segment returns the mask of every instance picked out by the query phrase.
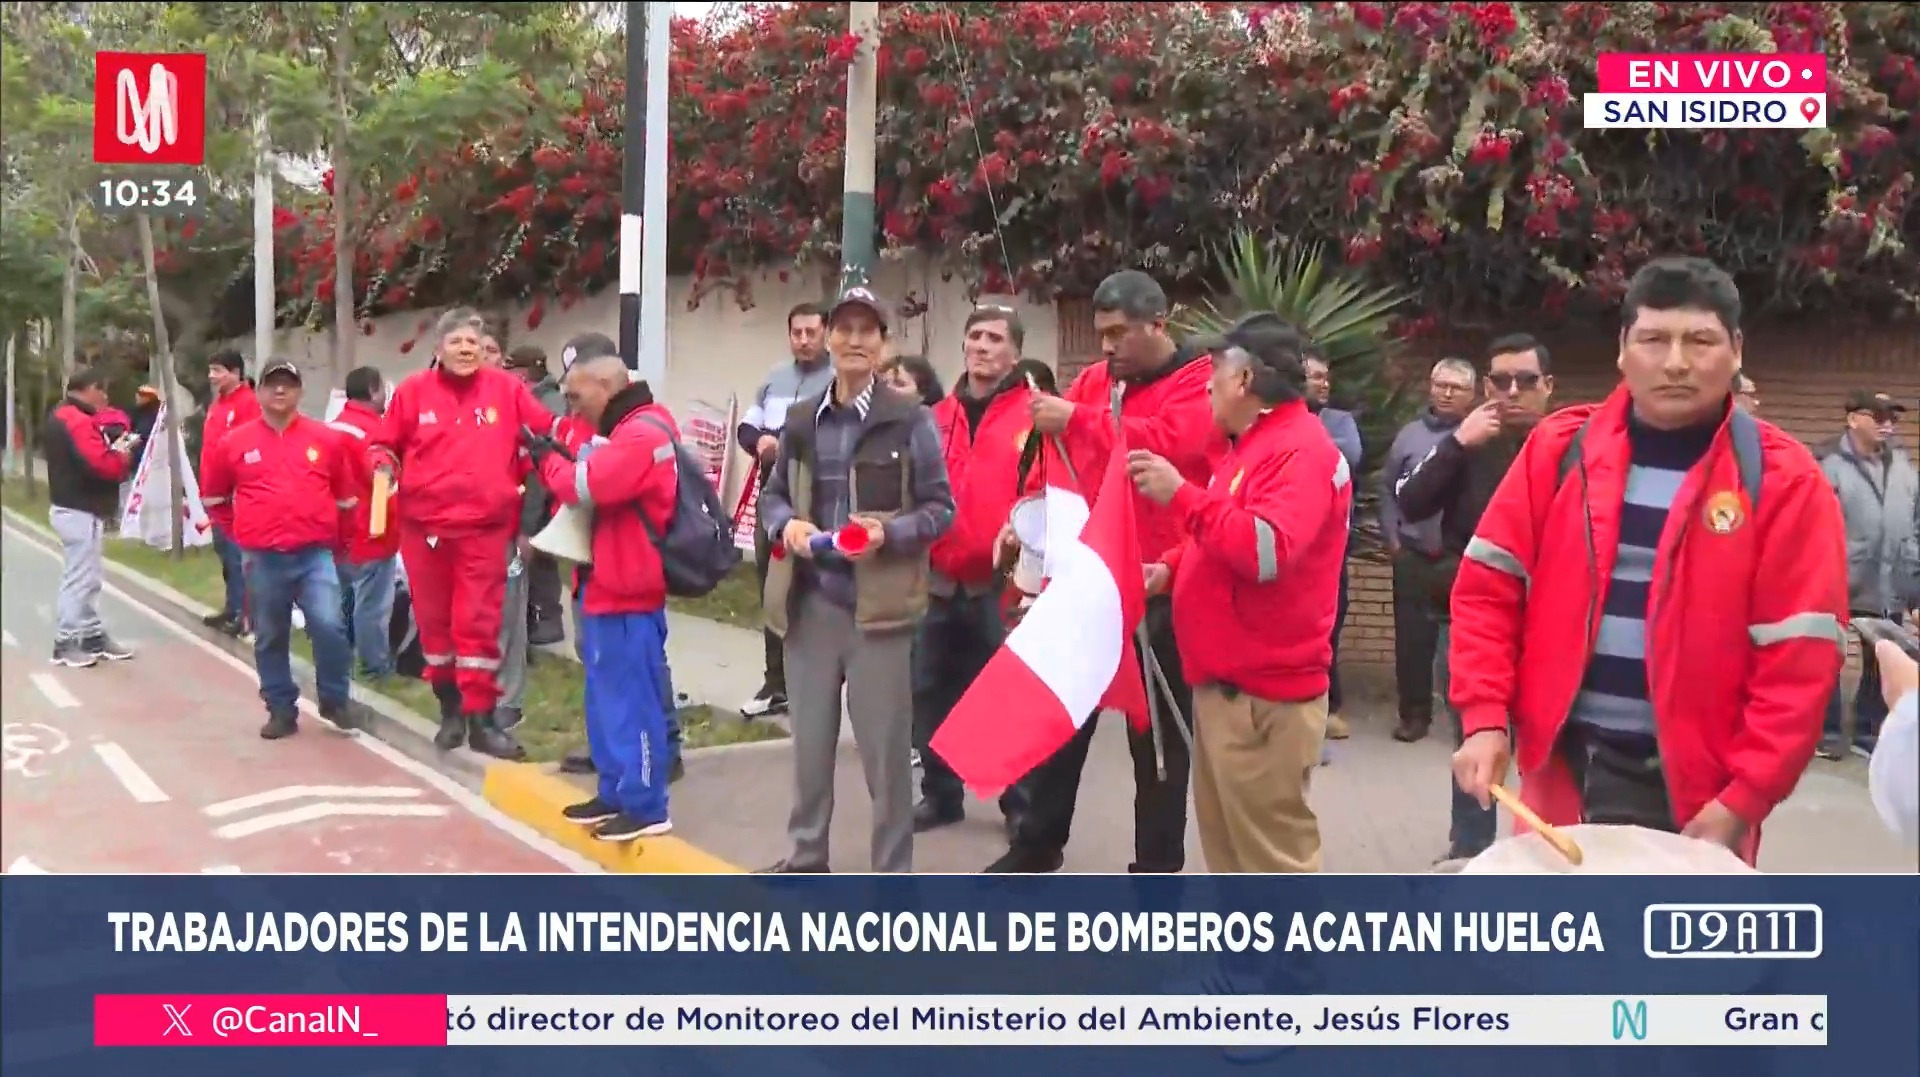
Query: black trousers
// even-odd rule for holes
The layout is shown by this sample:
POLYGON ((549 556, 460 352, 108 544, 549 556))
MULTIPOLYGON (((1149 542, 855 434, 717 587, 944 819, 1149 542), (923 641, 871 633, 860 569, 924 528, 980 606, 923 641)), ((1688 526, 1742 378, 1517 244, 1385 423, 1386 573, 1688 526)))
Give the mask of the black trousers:
MULTIPOLYGON (((1134 873, 1177 873, 1183 869, 1190 759, 1186 738, 1169 724, 1180 719, 1191 735, 1193 712, 1192 694, 1183 673, 1173 633, 1170 600, 1164 595, 1149 600, 1145 621, 1149 643, 1174 694, 1179 716, 1177 720, 1161 697, 1166 780, 1157 777, 1154 743, 1151 732, 1127 731, 1134 772, 1135 859, 1128 870, 1134 873)), ((1014 839, 1015 850, 1043 856, 1060 853, 1068 843, 1081 777, 1097 720, 1090 717, 1070 742, 1042 764, 1026 779, 1030 803, 1014 839)), ((1157 690, 1149 677, 1148 691, 1157 690)))
MULTIPOLYGON (((1007 630, 1002 620, 997 594, 968 595, 963 592, 950 596, 932 596, 914 642, 913 677, 914 743, 921 753, 923 798, 943 809, 958 809, 965 798, 961 779, 928 745, 955 706, 1004 641, 1007 630)), ((1027 795, 1023 781, 1003 791, 998 802, 1007 818, 1018 818, 1026 809, 1027 795)))
POLYGON ((1339 668, 1340 641, 1349 610, 1349 560, 1343 560, 1339 577, 1336 618, 1332 631, 1331 642, 1332 654, 1329 670, 1328 708, 1330 716, 1341 713, 1344 698, 1339 668))
MULTIPOLYGON (((763 629, 765 656, 765 674, 762 694, 786 696, 786 680, 784 664, 784 642, 770 629, 763 629)), ((763 591, 769 568, 773 546, 756 509, 755 529, 755 563, 757 577, 763 591)), ((761 477, 763 491, 766 476, 764 472, 761 477)))
POLYGON ((1434 689, 1433 672, 1440 620, 1448 611, 1437 607, 1438 586, 1441 567, 1437 559, 1403 547, 1392 559, 1393 610, 1395 642, 1395 678, 1399 718, 1424 725, 1431 721, 1434 689))
POLYGON ((559 564, 554 558, 536 550, 526 564, 528 580, 528 616, 530 624, 559 621, 563 616, 563 591, 559 564))
POLYGON ((1558 747, 1569 768, 1581 797, 1583 822, 1604 825, 1628 825, 1675 833, 1681 828, 1671 805, 1657 743, 1653 738, 1598 731, 1574 722, 1568 722, 1558 747))

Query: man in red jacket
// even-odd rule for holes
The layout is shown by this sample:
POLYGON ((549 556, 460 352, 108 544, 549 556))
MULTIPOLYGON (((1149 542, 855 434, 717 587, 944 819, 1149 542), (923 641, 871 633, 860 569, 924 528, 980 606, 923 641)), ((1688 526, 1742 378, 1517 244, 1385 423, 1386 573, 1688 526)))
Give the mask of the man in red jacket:
POLYGON ((1165 458, 1144 449, 1131 452, 1128 467, 1141 494, 1181 515, 1190 537, 1148 569, 1149 593, 1171 591, 1173 623, 1194 705, 1194 807, 1207 868, 1214 873, 1302 873, 1320 870, 1320 832, 1306 795, 1328 724, 1332 634, 1349 530, 1352 484, 1346 459, 1306 400, 1305 339, 1275 315, 1265 312, 1241 321, 1213 357, 1211 397, 1216 420, 1234 443, 1205 486, 1187 480, 1165 458))
MULTIPOLYGON (((224 349, 209 358, 208 381, 213 397, 204 411, 199 471, 203 477, 220 441, 233 429, 260 416, 261 410, 253 388, 245 375, 245 358, 235 349, 224 349)), ((232 507, 223 497, 207 496, 202 478, 202 499, 212 527, 213 544, 221 563, 224 591, 223 608, 204 620, 211 627, 236 636, 244 634, 247 624, 243 567, 240 549, 232 540, 232 507)))
POLYGON ((572 461, 565 446, 549 438, 536 438, 532 445, 542 481, 559 503, 592 513, 592 572, 583 576, 578 630, 585 673, 586 726, 598 784, 596 796, 563 810, 567 819, 591 827, 598 840, 621 841, 670 833, 668 794, 671 766, 667 724, 672 692, 666 669, 666 587, 660 555, 649 533, 666 534, 675 510, 678 482, 675 447, 678 427, 644 382, 634 383, 619 355, 601 355, 574 362, 564 380, 569 405, 607 440, 582 460, 572 461))
POLYGON ((433 686, 442 714, 436 745, 448 751, 465 741, 472 749, 503 759, 522 759, 525 750, 491 718, 498 697, 499 639, 509 545, 515 542, 521 504, 522 427, 540 435, 551 434, 556 420, 518 377, 481 362, 482 318, 469 308, 443 314, 437 325, 435 365, 404 380, 395 390, 380 434, 372 448, 374 467, 389 470, 404 491, 396 500, 403 558, 425 665, 423 678, 433 686))
MULTIPOLYGON (((1082 371, 1064 397, 1036 396, 1029 402, 1034 429, 1041 434, 1065 435, 1078 472, 1084 476, 1102 475, 1111 451, 1148 450, 1166 459, 1187 481, 1205 483, 1227 447, 1207 400, 1212 368, 1203 350, 1176 346, 1167 332, 1168 300, 1158 283, 1144 273, 1124 270, 1105 279, 1091 301, 1104 360, 1082 371)), ((1159 733, 1128 731, 1135 776, 1135 858, 1128 870, 1141 873, 1181 872, 1184 864, 1189 756, 1183 731, 1167 728, 1159 733)), ((1061 751, 1037 768, 1028 780, 1031 805, 1008 853, 986 869, 990 872, 1032 873, 1058 870, 1062 866, 1081 775, 1096 722, 1090 719, 1061 751)), ((1175 639, 1170 600, 1164 595, 1149 600, 1145 623, 1150 646, 1172 689, 1171 709, 1191 720, 1192 708, 1175 639)), ((1152 563, 1186 539, 1184 516, 1141 498, 1135 508, 1142 561, 1152 563)))
MULTIPOLYGON (((971 312, 964 326, 966 374, 954 391, 933 407, 956 507, 952 524, 930 549, 931 580, 928 610, 920 626, 914 649, 915 740, 922 758, 922 799, 915 809, 915 829, 923 832, 953 824, 964 817, 964 788, 958 776, 927 745, 958 701, 1003 642, 1007 629, 1001 616, 995 544, 1022 492, 1023 480, 1037 487, 1038 474, 1021 475, 1022 458, 1031 435, 1030 388, 1014 371, 1024 339, 1024 327, 1011 307, 985 305, 971 312)), ((999 804, 1012 834, 1026 803, 1025 790, 1017 785, 1002 793, 999 804)))
POLYGON ((1624 384, 1603 403, 1563 409, 1539 424, 1496 493, 1465 552, 1451 596, 1451 696, 1466 733, 1453 765, 1460 790, 1487 806, 1489 786, 1503 781, 1516 747, 1524 800, 1549 824, 1626 824, 1675 832, 1725 845, 1752 863, 1765 817, 1791 792, 1816 750, 1827 700, 1844 659, 1845 541, 1839 505, 1811 453, 1796 440, 1734 405, 1732 389, 1741 360, 1740 296, 1728 274, 1703 259, 1655 260, 1635 275, 1624 299, 1619 361, 1624 384))
POLYGON ((347 731, 351 654, 346 636, 334 550, 358 500, 356 476, 359 446, 322 423, 299 414, 303 380, 296 364, 274 359, 261 372, 262 415, 227 432, 205 464, 203 489, 232 507, 232 538, 242 551, 254 631, 254 657, 268 718, 259 735, 278 740, 296 732, 299 689, 292 676, 289 653, 294 608, 301 610, 313 653, 321 717, 337 729, 347 731))
POLYGON ((117 512, 119 484, 131 473, 134 444, 127 434, 110 443, 97 424, 97 414, 107 406, 104 376, 95 368, 80 368, 67 378, 65 399, 54 408, 42 430, 42 452, 46 462, 51 526, 62 545, 63 566, 56 609, 56 631, 52 662, 75 668, 91 667, 102 659, 129 659, 133 653, 110 639, 96 607, 103 579, 105 520, 117 512))
POLYGON ((379 370, 368 365, 349 372, 344 383, 345 402, 330 426, 349 441, 357 505, 343 530, 336 561, 348 617, 349 636, 363 673, 378 678, 392 675, 394 664, 390 635, 390 621, 395 601, 399 531, 390 525, 379 537, 371 534, 372 471, 366 447, 381 433, 388 389, 379 370))

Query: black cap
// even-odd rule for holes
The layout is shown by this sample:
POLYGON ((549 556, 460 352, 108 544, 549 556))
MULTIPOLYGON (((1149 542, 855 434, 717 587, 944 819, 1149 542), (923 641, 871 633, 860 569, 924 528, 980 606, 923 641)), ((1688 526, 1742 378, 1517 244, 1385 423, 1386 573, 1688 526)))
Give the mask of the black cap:
POLYGON ((578 335, 568 341, 561 351, 560 359, 563 371, 570 368, 577 362, 609 356, 616 356, 620 354, 618 346, 604 334, 590 332, 578 335))
POLYGON ((1848 395, 1845 406, 1848 414, 1865 411, 1877 414, 1888 414, 1907 411, 1906 406, 1887 393, 1867 390, 1856 390, 1848 395))
POLYGON ((829 313, 828 324, 832 324, 842 310, 852 307, 859 307, 869 310, 877 320, 883 333, 888 332, 890 320, 887 311, 887 305, 869 288, 862 284, 847 288, 842 292, 829 313))
POLYGON ((277 376, 282 375, 290 376, 296 384, 301 384, 303 380, 301 372, 298 366, 290 360, 282 359, 276 359, 268 362, 259 376, 259 381, 263 383, 277 376))

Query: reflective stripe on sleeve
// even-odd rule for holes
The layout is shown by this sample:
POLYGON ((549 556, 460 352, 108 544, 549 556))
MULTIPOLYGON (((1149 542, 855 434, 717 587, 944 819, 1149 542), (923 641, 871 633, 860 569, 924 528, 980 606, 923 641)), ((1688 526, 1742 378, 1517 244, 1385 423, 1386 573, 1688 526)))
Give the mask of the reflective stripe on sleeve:
POLYGON ((1256 545, 1257 582, 1263 583, 1273 582, 1278 577, 1277 539, 1274 529, 1267 521, 1256 517, 1253 522, 1256 545))
POLYGON ((349 510, 354 508, 358 505, 359 500, 356 496, 343 499, 337 500, 335 505, 341 510, 349 510))
POLYGON ((576 464, 574 472, 574 488, 579 507, 583 509, 592 509, 593 501, 589 490, 587 461, 583 460, 576 464))
POLYGON ((202 497, 202 503, 203 507, 212 507, 226 504, 230 500, 226 497, 202 497))
POLYGON ((1530 583, 1529 573, 1518 558, 1500 546, 1480 536, 1475 536, 1465 548, 1464 557, 1516 578, 1525 583, 1530 583))
POLYGON ((422 658, 425 665, 437 667, 452 665, 454 656, 443 654, 422 653, 422 658))
POLYGON ((1818 639, 1833 642, 1844 654, 1846 649, 1845 635, 1838 618, 1831 613, 1801 612, 1775 622, 1749 625, 1749 636, 1754 646, 1763 646, 1800 639, 1818 639))

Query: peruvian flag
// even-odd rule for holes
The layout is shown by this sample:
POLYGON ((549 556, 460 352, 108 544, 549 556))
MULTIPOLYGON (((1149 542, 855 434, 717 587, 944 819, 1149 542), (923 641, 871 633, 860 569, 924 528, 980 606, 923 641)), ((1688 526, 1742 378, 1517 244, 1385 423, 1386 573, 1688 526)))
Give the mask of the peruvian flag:
POLYGON ((1146 599, 1134 517, 1135 492, 1126 472, 1126 452, 1113 451, 1091 510, 1084 492, 1074 489, 1067 464, 1058 457, 1056 438, 1044 441, 1046 546, 1044 590, 956 705, 929 745, 975 791, 997 791, 1011 786, 1065 744, 1100 709, 1121 710, 1137 728, 1145 728, 1149 712, 1139 661, 1131 641, 1144 615, 1146 599))

